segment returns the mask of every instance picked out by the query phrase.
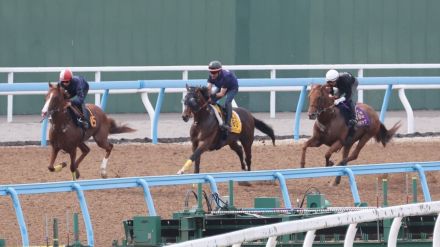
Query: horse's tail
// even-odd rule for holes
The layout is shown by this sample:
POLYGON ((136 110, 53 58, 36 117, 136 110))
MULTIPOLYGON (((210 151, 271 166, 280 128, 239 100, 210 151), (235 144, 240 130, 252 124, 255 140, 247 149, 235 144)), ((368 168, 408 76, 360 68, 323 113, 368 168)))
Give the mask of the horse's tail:
POLYGON ((269 136, 272 140, 273 145, 275 146, 275 137, 273 128, 268 125, 262 121, 254 117, 255 127, 262 132, 269 136))
POLYGON ((375 138, 377 142, 381 142, 385 148, 386 145, 392 138, 396 132, 400 127, 401 125, 399 120, 390 130, 387 130, 385 126, 381 122, 380 127, 380 131, 376 134, 375 138))
POLYGON ((110 128, 109 133, 111 134, 115 134, 131 132, 137 131, 136 130, 129 127, 125 125, 118 126, 115 121, 114 119, 110 119, 110 128))

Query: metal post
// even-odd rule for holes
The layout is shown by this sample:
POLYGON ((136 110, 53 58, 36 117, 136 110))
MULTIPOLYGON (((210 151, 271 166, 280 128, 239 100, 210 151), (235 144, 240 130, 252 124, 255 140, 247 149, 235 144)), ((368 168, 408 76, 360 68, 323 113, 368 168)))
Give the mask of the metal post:
POLYGON ((390 96, 391 98, 392 90, 392 84, 389 84, 387 88, 385 93, 383 102, 380 114, 380 120, 383 124, 384 120, 386 111, 388 107, 390 96))
POLYGON ((19 198, 17 193, 15 189, 13 188, 8 187, 6 190, 7 192, 11 197, 13 205, 14 208, 16 213, 18 224, 19 225, 22 239, 22 245, 25 246, 29 246, 29 240, 28 233, 27 229, 22 210, 19 198))
POLYGON ((297 141, 299 140, 299 129, 301 114, 305 99, 307 91, 307 86, 303 86, 301 90, 300 96, 298 102, 295 115, 295 119, 294 134, 294 140, 297 141))
POLYGON ((354 204, 355 206, 359 206, 361 203, 360 197, 359 194, 357 187, 357 186, 354 174, 352 170, 348 168, 345 168, 344 171, 347 175, 349 180, 350 186, 354 200, 354 204))
POLYGON ((388 206, 387 195, 388 186, 387 179, 383 179, 382 182, 383 198, 383 206, 386 207, 388 206))
MULTIPOLYGON (((275 118, 276 110, 276 91, 270 91, 270 118, 275 118)), ((274 69, 270 71, 270 77, 271 79, 275 79, 276 77, 276 70, 274 69)))
POLYGON ((285 208, 292 209, 292 207, 288 192, 288 190, 284 176, 279 172, 276 172, 274 175, 278 180, 280 184, 281 191, 283 196, 284 204, 285 208))
POLYGON ((152 216, 157 216, 156 210, 155 209, 154 204, 148 184, 144 179, 138 179, 137 183, 142 186, 144 192, 144 196, 148 209, 149 215, 152 216))
POLYGON ((229 180, 229 185, 228 189, 229 197, 229 206, 230 208, 234 208, 234 193, 233 186, 234 182, 233 180, 229 180))
POLYGON ((58 220, 59 219, 55 218, 53 220, 53 247, 59 247, 58 230, 58 220))
MULTIPOLYGON (((13 121, 13 95, 8 95, 7 98, 7 122, 9 123, 13 121)), ((8 75, 8 84, 13 84, 14 76, 13 72, 9 72, 8 75)))
POLYGON ((202 190, 202 183, 198 183, 197 186, 197 200, 198 206, 197 211, 199 212, 203 212, 202 197, 203 199, 202 190))
POLYGON ((418 200, 417 199, 418 194, 417 183, 417 179, 416 177, 412 177, 412 191, 413 199, 413 203, 417 203, 418 200))
POLYGON ((74 213, 73 216, 73 225, 74 241, 74 246, 80 246, 79 233, 79 226, 78 213, 74 213))
POLYGON ((86 228, 87 239, 89 247, 90 246, 94 246, 94 235, 91 221, 88 209, 87 204, 83 191, 81 187, 78 183, 74 183, 72 186, 73 190, 76 191, 77 195, 79 201, 83 216, 84 223, 86 228))
POLYGON ((159 143, 158 142, 157 131, 158 127, 158 123, 160 112, 164 97, 165 92, 165 88, 161 88, 157 100, 156 104, 154 117, 152 129, 153 129, 152 143, 155 144, 159 143))
MULTIPOLYGON (((95 105, 101 105, 101 102, 100 95, 101 94, 97 93, 95 95, 95 105)), ((95 82, 100 82, 101 80, 101 73, 100 71, 96 71, 95 74, 95 82)))

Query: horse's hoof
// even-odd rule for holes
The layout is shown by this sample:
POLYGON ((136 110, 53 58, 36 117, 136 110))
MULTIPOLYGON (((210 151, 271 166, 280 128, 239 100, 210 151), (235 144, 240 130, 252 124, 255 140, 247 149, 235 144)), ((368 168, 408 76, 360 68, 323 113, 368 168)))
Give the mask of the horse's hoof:
POLYGON ((59 172, 68 165, 67 164, 66 162, 65 162, 61 162, 63 163, 60 163, 54 166, 54 170, 55 172, 59 172))
POLYGON ((106 179, 108 177, 107 173, 105 169, 101 169, 100 173, 101 177, 101 178, 106 179))
POLYGON ((48 169, 50 172, 54 172, 55 170, 56 169, 52 166, 49 166, 48 169))
POLYGON ((238 181, 238 185, 242 186, 246 186, 250 187, 251 185, 251 183, 247 181, 238 181))
POLYGON ((72 178, 74 181, 78 179, 79 179, 80 175, 80 174, 79 170, 75 170, 77 171, 72 172, 72 178))
POLYGON ((184 174, 184 172, 182 168, 181 170, 180 170, 175 174, 180 175, 184 174))
POLYGON ((326 165, 327 167, 334 166, 334 162, 333 161, 329 161, 326 165))

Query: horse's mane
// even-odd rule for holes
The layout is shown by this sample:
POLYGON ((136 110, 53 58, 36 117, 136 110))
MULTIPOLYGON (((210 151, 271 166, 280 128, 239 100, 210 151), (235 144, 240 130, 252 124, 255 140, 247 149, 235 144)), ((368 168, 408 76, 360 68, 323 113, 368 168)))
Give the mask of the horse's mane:
POLYGON ((205 100, 208 100, 210 96, 209 91, 208 93, 208 88, 206 86, 202 86, 201 88, 200 86, 200 91, 205 100))

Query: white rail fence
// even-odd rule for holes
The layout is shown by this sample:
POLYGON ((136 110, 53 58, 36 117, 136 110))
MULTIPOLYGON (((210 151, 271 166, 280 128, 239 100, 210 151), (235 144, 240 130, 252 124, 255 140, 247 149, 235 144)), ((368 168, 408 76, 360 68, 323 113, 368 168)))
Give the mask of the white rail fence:
MULTIPOLYGON (((322 64, 320 65, 225 65, 224 68, 236 71, 266 71, 270 72, 270 79, 276 79, 278 71, 299 70, 312 70, 343 69, 357 70, 357 77, 363 77, 365 70, 380 69, 380 70, 399 69, 440 69, 440 64, 322 64)), ((71 67, 72 71, 77 72, 94 72, 94 82, 101 82, 101 72, 180 72, 183 80, 189 79, 189 72, 200 71, 207 71, 207 66, 106 66, 102 67, 71 67)), ((65 68, 63 67, 0 67, 0 73, 7 73, 7 83, 14 83, 14 73, 37 73, 58 72, 65 68)), ((272 118, 275 118, 276 100, 276 91, 300 91, 302 87, 278 88, 275 90, 271 88, 262 88, 247 88, 246 91, 259 91, 270 92, 270 113, 272 118)), ((18 94, 23 94, 23 92, 9 92, 7 104, 7 121, 12 123, 13 109, 13 95, 18 94)), ((440 85, 428 85, 400 86, 396 85, 395 89, 405 88, 410 89, 425 89, 440 88, 440 85)), ((365 86, 359 86, 358 101, 363 103, 363 90, 382 89, 386 89, 386 86, 381 87, 365 86)), ((95 94, 95 104, 100 105, 100 95, 102 92, 91 92, 95 94)), ((133 93, 138 91, 130 90, 118 90, 111 93, 133 93)), ((42 94, 42 92, 29 92, 25 94, 42 94)), ((149 90, 156 93, 159 90, 149 90)))
MULTIPOLYGON (((167 246, 174 247, 211 247, 228 246, 239 247, 243 243, 258 240, 267 239, 266 247, 275 247, 277 242, 276 240, 278 236, 286 235, 296 233, 307 232, 303 243, 303 247, 311 247, 315 238, 315 234, 316 230, 340 226, 348 225, 343 247, 349 247, 353 245, 358 223, 368 222, 386 219, 394 219, 392 223, 388 240, 388 247, 395 247, 397 243, 397 238, 401 223, 402 217, 435 214, 440 213, 440 201, 432 202, 421 203, 366 210, 331 215, 307 219, 291 221, 256 227, 246 229, 196 240, 188 241, 167 246)), ((437 217, 434 228, 433 235, 433 247, 440 247, 440 228, 439 217, 437 217)))

